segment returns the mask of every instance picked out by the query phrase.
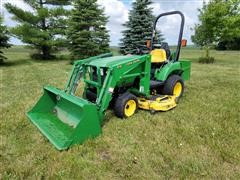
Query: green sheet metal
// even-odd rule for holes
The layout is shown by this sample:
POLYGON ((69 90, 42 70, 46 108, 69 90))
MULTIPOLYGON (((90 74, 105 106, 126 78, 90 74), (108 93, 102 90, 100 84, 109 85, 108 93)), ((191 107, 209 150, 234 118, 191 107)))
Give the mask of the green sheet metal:
POLYGON ((110 67, 119 65, 124 64, 130 62, 135 59, 141 58, 141 56, 135 55, 130 55, 128 56, 116 56, 103 58, 99 61, 98 59, 93 60, 87 64, 91 66, 106 67, 110 67))
POLYGON ((171 75, 174 74, 178 74, 182 76, 183 80, 188 80, 190 79, 191 65, 191 61, 187 60, 184 60, 182 59, 176 62, 171 62, 167 64, 161 68, 156 70, 155 73, 155 77, 157 80, 164 81, 171 75))
POLYGON ((181 64, 181 68, 183 72, 182 75, 183 80, 185 80, 185 81, 190 79, 191 73, 191 61, 182 59, 179 61, 181 64))
POLYGON ((101 133, 100 120, 96 106, 96 105, 89 102, 83 99, 73 96, 51 86, 44 87, 44 94, 33 108, 32 110, 27 113, 27 116, 49 140, 58 150, 61 150, 69 148, 72 145, 76 143, 83 143, 85 139, 91 138, 95 137, 101 133))

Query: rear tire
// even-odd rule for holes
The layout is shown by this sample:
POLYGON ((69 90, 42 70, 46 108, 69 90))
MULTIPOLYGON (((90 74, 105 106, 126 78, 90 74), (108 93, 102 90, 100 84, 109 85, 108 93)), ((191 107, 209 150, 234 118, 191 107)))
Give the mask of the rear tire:
POLYGON ((117 117, 122 118, 127 118, 133 115, 136 111, 138 107, 138 101, 136 96, 128 92, 125 92, 125 93, 119 96, 116 100, 114 107, 114 112, 117 117))
POLYGON ((174 95, 178 98, 179 98, 183 95, 184 91, 184 83, 181 77, 177 75, 171 75, 166 81, 164 85, 163 92, 163 94, 170 95, 174 95))

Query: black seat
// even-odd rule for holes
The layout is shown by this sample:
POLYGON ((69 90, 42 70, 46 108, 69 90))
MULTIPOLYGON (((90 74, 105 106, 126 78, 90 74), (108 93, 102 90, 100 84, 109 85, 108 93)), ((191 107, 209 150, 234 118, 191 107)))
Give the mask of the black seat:
POLYGON ((161 48, 165 50, 166 51, 167 59, 170 59, 171 55, 171 52, 169 46, 167 42, 162 42, 161 44, 161 48))

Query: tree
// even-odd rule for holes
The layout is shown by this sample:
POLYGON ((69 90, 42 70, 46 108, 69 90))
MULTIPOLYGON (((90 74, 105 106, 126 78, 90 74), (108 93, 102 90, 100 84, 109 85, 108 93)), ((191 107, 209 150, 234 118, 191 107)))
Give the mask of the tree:
POLYGON ((62 6, 70 4, 71 0, 24 0, 25 3, 29 5, 32 9, 32 11, 26 11, 15 6, 9 3, 5 5, 6 9, 12 14, 14 15, 14 19, 20 24, 10 30, 12 33, 23 42, 30 45, 33 48, 37 50, 36 57, 43 59, 50 59, 54 57, 52 53, 57 50, 57 48, 62 46, 65 41, 64 36, 66 33, 66 24, 67 20, 66 19, 67 11, 62 6))
POLYGON ((109 37, 108 32, 106 28, 106 24, 108 19, 104 14, 104 10, 97 5, 97 0, 75 0, 74 4, 74 8, 72 10, 69 25, 68 37, 69 41, 69 49, 71 53, 72 59, 83 59, 92 56, 98 55, 104 53, 109 52, 109 37))
POLYGON ((0 14, 0 64, 1 63, 3 63, 6 58, 3 54, 3 52, 1 50, 3 48, 9 48, 10 46, 9 42, 8 44, 9 38, 9 33, 6 27, 6 26, 3 25, 3 19, 0 14))
POLYGON ((155 44, 160 44, 166 39, 164 39, 163 35, 160 30, 155 30, 154 43, 155 44))
MULTIPOLYGON (((133 52, 137 50, 135 49, 140 49, 146 44, 146 40, 151 38, 153 25, 153 22, 155 18, 153 15, 151 6, 152 2, 151 0, 137 0, 132 4, 133 9, 129 11, 129 19, 124 25, 126 29, 122 32, 123 36, 121 40, 120 47, 120 52, 124 54, 132 53, 133 52)), ((163 40, 162 35, 160 31, 158 31, 156 36, 154 37, 159 37, 158 38, 154 40, 159 43, 163 40)))
POLYGON ((208 4, 204 2, 203 8, 199 10, 200 14, 199 15, 199 19, 200 23, 195 25, 194 29, 195 33, 192 37, 192 41, 196 44, 203 47, 214 45, 222 48, 229 49, 235 48, 240 49, 240 43, 239 45, 240 37, 240 28, 239 30, 240 22, 240 0, 211 0, 208 4))

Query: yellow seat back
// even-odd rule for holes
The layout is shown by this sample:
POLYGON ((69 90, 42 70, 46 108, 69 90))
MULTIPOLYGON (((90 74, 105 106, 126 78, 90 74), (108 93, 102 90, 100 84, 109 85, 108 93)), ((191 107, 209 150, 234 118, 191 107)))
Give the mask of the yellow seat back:
POLYGON ((166 51, 163 49, 155 49, 151 51, 151 62, 154 63, 161 63, 167 60, 167 58, 166 51))

